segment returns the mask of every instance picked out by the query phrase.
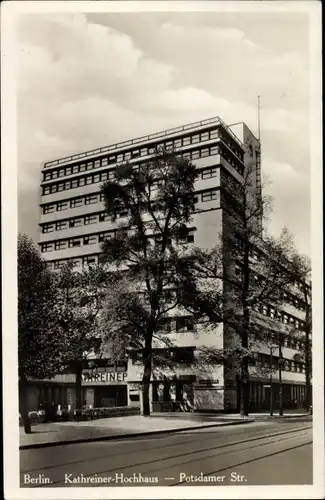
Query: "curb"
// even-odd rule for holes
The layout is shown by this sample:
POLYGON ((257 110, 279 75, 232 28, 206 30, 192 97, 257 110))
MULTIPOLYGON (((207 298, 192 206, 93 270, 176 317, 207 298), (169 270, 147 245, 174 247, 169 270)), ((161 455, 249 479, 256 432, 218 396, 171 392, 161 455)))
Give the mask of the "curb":
POLYGON ((244 419, 242 420, 234 421, 222 423, 208 424, 199 426, 187 427, 173 429, 153 431, 148 431, 140 433, 116 434, 116 435, 96 437, 92 438, 83 438, 72 440, 67 440, 52 442, 23 445, 19 446, 19 450, 26 450, 31 449, 52 447, 65 445, 76 444, 80 444, 90 442, 94 442, 114 440, 136 437, 153 435, 158 434, 169 434, 191 430, 197 430, 207 428, 217 427, 221 427, 244 424, 252 423, 256 420, 252 419, 244 419))

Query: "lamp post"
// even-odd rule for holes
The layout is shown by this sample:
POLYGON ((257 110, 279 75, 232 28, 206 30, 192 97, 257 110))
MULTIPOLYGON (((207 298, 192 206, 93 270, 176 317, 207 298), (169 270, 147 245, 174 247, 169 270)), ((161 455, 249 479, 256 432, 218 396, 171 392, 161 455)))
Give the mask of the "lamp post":
POLYGON ((270 416, 273 416, 273 350, 279 347, 276 345, 271 345, 270 348, 270 416))

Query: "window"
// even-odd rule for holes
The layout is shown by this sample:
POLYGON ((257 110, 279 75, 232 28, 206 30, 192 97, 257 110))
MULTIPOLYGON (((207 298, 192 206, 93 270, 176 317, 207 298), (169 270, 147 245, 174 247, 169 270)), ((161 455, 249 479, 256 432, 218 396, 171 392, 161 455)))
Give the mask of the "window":
POLYGON ((68 209, 68 202, 59 202, 57 205, 57 211, 62 211, 68 209))
POLYGON ((77 165, 73 166, 72 171, 73 175, 74 174, 79 172, 79 167, 80 166, 77 165))
POLYGON ((52 178, 55 179, 58 177, 58 171, 56 170, 55 169, 52 173, 52 178))
POLYGON ((98 199, 97 201, 97 195, 89 195, 85 197, 85 204, 92 204, 97 203, 98 199))
POLYGON ((108 178, 108 172, 105 172, 101 173, 101 181, 106 181, 108 178))
POLYGON ((79 267, 81 263, 80 259, 74 259, 70 261, 72 265, 73 269, 75 267, 79 267))
POLYGON ((217 129, 210 131, 210 139, 212 139, 219 138, 220 136, 220 131, 217 129))
POLYGON ((201 158, 203 158, 209 156, 209 148, 205 148, 201 150, 201 158))
POLYGON ((141 156, 147 156, 148 154, 148 149, 146 148, 141 148, 140 153, 141 156))
POLYGON ((178 240, 179 243, 190 243, 194 242, 194 230, 188 230, 187 234, 185 234, 179 237, 178 240))
POLYGON ((74 199, 70 201, 70 206, 71 208, 75 208, 83 205, 83 199, 81 198, 76 198, 78 199, 74 199))
POLYGON ((88 257, 84 257, 83 260, 83 265, 92 264, 92 263, 96 263, 96 257, 94 256, 90 257, 90 256, 88 257))
POLYGON ((44 181, 47 181, 52 179, 52 174, 53 173, 49 172, 45 174, 44 177, 44 181))
POLYGON ((99 242, 102 242, 108 239, 110 239, 115 236, 115 231, 111 231, 109 232, 104 232, 99 234, 99 242))
POLYGON ((97 243, 97 237, 95 236, 88 236, 84 237, 83 241, 84 245, 91 245, 97 243))
POLYGON ((220 153, 219 147, 218 146, 214 146, 210 148, 210 155, 216 155, 220 153))
POLYGON ((86 169, 86 164, 81 164, 79 167, 79 172, 84 172, 86 169))
POLYGON ((202 202, 211 201, 217 198, 217 191, 215 190, 213 191, 208 191, 204 193, 202 193, 202 202))
POLYGON ((95 169, 96 168, 100 167, 101 162, 99 161, 101 160, 96 160, 94 164, 95 169))
POLYGON ((97 174, 93 176, 93 183, 97 183, 100 182, 100 174, 97 174))
POLYGON ((66 175, 71 175, 72 171, 72 168, 71 167, 67 167, 66 170, 66 175))
POLYGON ((84 219, 84 223, 85 225, 92 224, 96 223, 97 221, 97 216, 95 215, 93 216, 86 216, 84 219))
POLYGON ((66 221, 61 221, 56 223, 56 230, 62 230, 66 229, 68 225, 66 221))
POLYGON ((66 261, 65 260, 62 260, 58 261, 54 261, 54 269, 58 269, 64 266, 64 265, 66 261))
POLYGON ((201 133, 201 141, 205 141, 209 140, 209 132, 203 132, 205 133, 201 133))
POLYGON ((100 215, 99 213, 99 222, 109 221, 110 219, 109 215, 105 213, 101 213, 100 215))
POLYGON ((55 211, 55 205, 48 205, 43 207, 43 214, 46 214, 51 213, 55 211))
POLYGON ((195 144, 200 142, 200 138, 199 134, 195 134, 197 135, 193 135, 192 138, 192 144, 195 144))
POLYGON ((69 225, 70 228, 77 227, 81 226, 82 224, 82 219, 80 218, 78 219, 74 219, 70 220, 69 225))
POLYGON ((70 240, 69 241, 69 247, 71 248, 76 247, 80 247, 81 245, 81 240, 79 239, 72 239, 70 240))
POLYGON ((191 144, 191 137, 184 137, 183 140, 183 146, 186 146, 191 144))
POLYGON ((79 183, 78 180, 79 179, 75 179, 71 181, 71 187, 72 189, 77 188, 79 183))
POLYGON ((170 353, 170 357, 176 361, 182 363, 188 363, 193 362, 194 358, 194 353, 193 349, 185 348, 174 348, 176 349, 171 349, 170 353))
POLYGON ((217 173, 217 168, 215 167, 211 167, 213 168, 209 168, 202 171, 202 179, 210 178, 215 177, 216 177, 217 173))
POLYGON ((123 154, 119 154, 118 156, 117 154, 117 162, 122 162, 123 160, 124 155, 123 154))
POLYGON ((176 320, 176 331, 180 331, 182 330, 189 331, 193 331, 194 329, 194 322, 192 318, 190 317, 177 317, 176 320))
POLYGON ((85 184, 85 178, 83 177, 79 179, 79 186, 84 186, 85 184))
POLYGON ((273 320, 275 316, 275 309, 271 307, 269 313, 270 316, 273 320))
POLYGON ((49 233, 54 231, 54 225, 52 224, 45 224, 42 228, 42 233, 49 233))
POLYGON ((287 314, 283 314, 283 322, 286 324, 288 324, 288 315, 287 314))
POLYGON ((43 195, 47 195, 51 193, 51 187, 49 186, 47 186, 43 188, 43 195))
POLYGON ((55 242, 55 250, 61 250, 66 248, 67 242, 65 241, 58 241, 60 242, 55 242))
POLYGON ((109 162, 112 163, 116 162, 116 156, 114 155, 115 156, 110 156, 109 158, 109 162))
POLYGON ((64 191, 65 187, 65 184, 63 183, 59 183, 57 186, 57 191, 59 192, 64 191))
POLYGON ((88 176, 87 178, 86 176, 86 185, 92 184, 93 183, 93 179, 92 176, 88 176))
POLYGON ((87 162, 86 169, 88 171, 93 169, 93 162, 87 162))
POLYGON ((53 250, 53 243, 46 243, 42 244, 41 248, 43 253, 46 252, 54 251, 53 250))
POLYGON ((102 166, 107 166, 108 164, 108 158, 103 158, 102 161, 102 166))
POLYGON ((131 152, 126 152, 125 155, 125 159, 126 161, 131 159, 131 152))
POLYGON ((66 181, 64 185, 64 189, 67 190, 71 188, 71 181, 66 181))

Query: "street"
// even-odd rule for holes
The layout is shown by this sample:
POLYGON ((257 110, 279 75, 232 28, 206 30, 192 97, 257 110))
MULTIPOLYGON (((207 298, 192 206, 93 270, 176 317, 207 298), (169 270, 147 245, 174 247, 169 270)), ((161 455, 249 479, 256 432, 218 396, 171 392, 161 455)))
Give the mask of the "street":
POLYGON ((312 423, 310 417, 274 421, 257 421, 251 424, 196 430, 138 438, 68 445, 20 451, 21 487, 140 486, 167 486, 180 485, 184 486, 223 485, 283 485, 312 484, 312 423))

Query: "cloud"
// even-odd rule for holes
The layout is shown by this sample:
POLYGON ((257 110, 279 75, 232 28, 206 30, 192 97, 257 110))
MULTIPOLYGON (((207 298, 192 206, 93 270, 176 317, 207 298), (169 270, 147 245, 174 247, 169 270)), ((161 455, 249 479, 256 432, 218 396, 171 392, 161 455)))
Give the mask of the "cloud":
MULTIPOLYGON (((43 162, 80 151, 90 149, 213 116, 220 116, 227 124, 244 120, 256 134, 257 117, 256 102, 258 93, 262 96, 261 121, 262 125, 263 167, 272 178, 279 198, 277 221, 287 220, 284 199, 292 196, 292 206, 296 206, 293 198, 298 192, 308 204, 308 193, 304 190, 301 175, 308 175, 308 147, 305 138, 308 111, 308 61, 303 50, 299 48, 281 51, 275 40, 276 31, 251 37, 251 24, 247 23, 247 29, 233 17, 233 26, 218 26, 219 14, 215 14, 216 26, 195 20, 190 24, 178 16, 158 14, 154 17, 137 15, 137 23, 121 14, 115 24, 109 15, 100 17, 101 23, 93 21, 84 14, 25 15, 20 18, 18 33, 18 122, 19 186, 22 210, 26 211, 31 203, 38 204, 40 171, 43 162)), ((37 239, 37 221, 24 218, 20 221, 21 227, 37 239)), ((297 40, 306 35, 299 24, 297 40)), ((305 220, 305 226, 296 229, 299 234, 306 232, 307 224, 305 220)))

